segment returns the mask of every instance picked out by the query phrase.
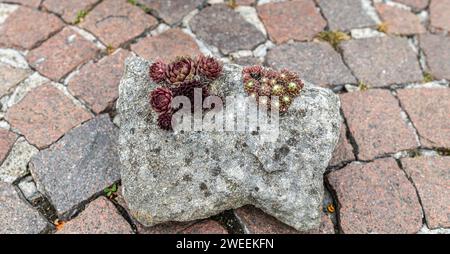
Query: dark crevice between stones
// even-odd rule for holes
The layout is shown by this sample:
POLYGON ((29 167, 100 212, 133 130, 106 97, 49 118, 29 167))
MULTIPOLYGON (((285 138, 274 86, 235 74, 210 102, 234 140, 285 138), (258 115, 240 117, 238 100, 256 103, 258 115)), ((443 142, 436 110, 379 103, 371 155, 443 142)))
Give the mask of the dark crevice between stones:
POLYGON ((345 127, 346 129, 346 137, 347 139, 350 143, 352 147, 352 150, 356 160, 360 159, 359 158, 359 148, 355 138, 354 137, 351 132, 347 120, 341 106, 340 111, 340 113, 343 120, 343 126, 340 128, 345 127))
POLYGON ((244 234, 245 232, 244 228, 241 224, 238 219, 235 215, 233 211, 234 210, 226 210, 219 214, 211 217, 211 219, 216 221, 220 224, 227 230, 229 234, 244 234))
POLYGON ((341 226, 340 211, 341 204, 340 203, 336 192, 328 181, 327 174, 325 174, 324 177, 324 185, 326 189, 331 195, 333 202, 333 204, 335 208, 335 213, 334 211, 335 216, 335 220, 332 220, 333 223, 335 228, 335 233, 338 234, 342 234, 344 233, 341 226))
POLYGON ((325 178, 326 176, 324 174, 324 197, 323 202, 324 200, 323 209, 323 213, 327 215, 331 220, 333 224, 335 234, 337 234, 339 233, 339 229, 337 218, 337 210, 335 209, 336 210, 332 213, 329 212, 327 208, 327 204, 328 206, 330 201, 331 201, 331 203, 336 209, 337 205, 337 202, 335 197, 331 192, 329 189, 329 188, 325 182, 325 178))
MULTIPOLYGON (((110 198, 105 195, 105 197, 109 199, 114 205, 119 213, 129 224, 132 230, 135 234, 137 234, 139 233, 136 225, 134 220, 129 214, 126 209, 119 204, 115 198, 110 198)), ((116 183, 118 190, 120 187, 120 181, 116 183)))
POLYGON ((427 224, 426 219, 425 213, 424 206, 423 204, 417 188, 413 180, 410 175, 408 175, 402 164, 401 160, 400 159, 396 159, 396 162, 398 166, 402 171, 405 175, 405 176, 411 184, 412 185, 414 189, 420 205, 421 206, 422 216, 422 228, 424 225, 427 226, 429 228, 427 224))

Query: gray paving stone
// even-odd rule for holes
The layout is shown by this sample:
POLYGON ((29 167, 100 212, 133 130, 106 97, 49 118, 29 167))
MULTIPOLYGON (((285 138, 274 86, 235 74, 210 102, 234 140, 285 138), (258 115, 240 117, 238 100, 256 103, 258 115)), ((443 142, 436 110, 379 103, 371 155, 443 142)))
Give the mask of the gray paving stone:
POLYGON ((12 183, 21 177, 25 176, 28 172, 27 166, 29 162, 34 155, 38 153, 38 149, 31 145, 21 136, 15 143, 10 152, 8 156, 0 166, 0 180, 8 183, 12 183))
POLYGON ((189 24, 196 35, 202 40, 218 48, 222 53, 227 54, 238 50, 253 49, 259 44, 265 41, 265 36, 256 27, 245 20, 241 15, 224 5, 220 4, 216 4, 203 10, 192 18, 189 24))
POLYGON ((167 23, 171 25, 180 22, 183 18, 185 16, 194 10, 204 2, 203 0, 142 0, 141 2, 148 7, 156 11, 157 15, 163 19, 167 23))
POLYGON ((118 157, 116 150, 116 145, 118 130, 111 122, 108 115, 102 115, 69 132, 62 138, 48 149, 42 151, 33 158, 30 164, 30 170, 35 180, 39 191, 44 194, 55 207, 59 215, 63 217, 76 206, 102 191, 120 178, 118 157))
POLYGON ((286 68, 298 72, 301 78, 322 86, 352 83, 356 83, 356 79, 352 75, 349 69, 344 64, 340 56, 328 43, 320 42, 308 42, 306 43, 302 43, 284 44, 276 47, 270 50, 267 55, 267 61, 268 65, 276 69, 286 68))
POLYGON ((402 83, 421 81, 423 77, 418 61, 417 56, 405 38, 393 37, 378 37, 372 38, 345 41, 340 44, 343 51, 344 60, 359 80, 364 82, 370 86, 379 87, 402 83))

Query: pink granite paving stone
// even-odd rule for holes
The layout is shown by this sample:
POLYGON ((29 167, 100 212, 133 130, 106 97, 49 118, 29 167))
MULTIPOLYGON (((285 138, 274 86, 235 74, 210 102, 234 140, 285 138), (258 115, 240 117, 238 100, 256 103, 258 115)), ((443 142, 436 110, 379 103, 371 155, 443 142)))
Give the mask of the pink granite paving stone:
POLYGON ((297 234, 301 233, 324 234, 334 234, 334 228, 333 224, 331 220, 327 215, 323 215, 320 226, 317 230, 312 230, 308 232, 300 232, 289 226, 279 221, 273 217, 265 213, 261 210, 253 206, 248 205, 235 210, 235 214, 240 221, 243 225, 246 233, 253 234, 297 234))
POLYGON ((364 82, 370 86, 379 87, 395 84, 421 81, 423 78, 422 72, 419 65, 418 58, 406 38, 394 37, 384 37, 370 38, 345 41, 339 44, 343 51, 344 60, 359 80, 364 82))
POLYGON ((450 228, 450 190, 449 186, 450 178, 450 157, 433 157, 421 156, 423 157, 409 158, 405 158, 401 160, 404 169, 411 178, 418 192, 424 209, 426 221, 429 228, 450 228))
POLYGON ((147 59, 155 60, 159 58, 168 61, 172 60, 178 56, 188 55, 193 57, 201 53, 198 46, 193 38, 178 28, 173 28, 175 29, 170 29, 158 35, 154 36, 148 36, 140 40, 138 43, 131 45, 131 49, 140 56, 147 59))
POLYGON ((52 85, 47 84, 38 87, 32 90, 18 103, 13 106, 7 111, 6 118, 13 128, 18 129, 30 143, 40 148, 45 148, 57 140, 68 131, 74 127, 91 118, 90 114, 80 107, 76 105, 60 91, 52 85))
POLYGON ((323 19, 312 0, 299 0, 295 1, 289 1, 259 5, 257 8, 258 14, 265 26, 271 40, 278 44, 283 43, 291 39, 299 41, 311 40, 315 35, 324 29, 326 25, 326 21, 323 19))
POLYGON ((228 234, 227 230, 217 222, 213 220, 209 219, 202 221, 195 224, 180 232, 182 234, 228 234))
POLYGON ((410 35, 423 33, 426 31, 425 27, 421 23, 419 17, 413 13, 407 10, 397 7, 386 4, 376 4, 375 6, 382 20, 387 26, 387 34, 404 35, 410 35))
POLYGON ((18 84, 25 79, 31 74, 31 70, 27 69, 18 68, 8 65, 1 65, 0 63, 0 97, 4 97, 3 96, 12 92, 16 86, 18 84))
POLYGON ((113 204, 105 197, 100 197, 88 204, 86 209, 73 219, 65 223, 62 229, 56 232, 58 234, 132 234, 133 232, 130 225, 121 215, 113 204))
POLYGON ((362 160, 370 160, 378 156, 415 148, 418 146, 414 134, 414 130, 408 126, 401 116, 401 110, 398 102, 390 92, 386 90, 375 89, 362 92, 353 92, 340 95, 342 109, 348 123, 349 129, 357 144, 358 148, 358 158, 362 160))
POLYGON ((171 25, 175 24, 179 22, 187 15, 198 7, 203 4, 204 0, 142 0, 141 2, 146 6, 152 10, 156 11, 157 15, 161 18, 167 23, 171 25))
POLYGON ((450 80, 450 37, 446 36, 430 34, 425 34, 420 36, 419 43, 420 41, 420 46, 423 50, 426 59, 427 65, 432 75, 436 79, 445 79, 450 80))
POLYGON ((431 148, 434 147, 450 147, 450 89, 444 88, 429 89, 425 88, 418 89, 402 89, 397 91, 399 98, 404 109, 411 119, 418 132, 420 141, 423 146, 431 148))
POLYGON ((450 31, 450 0, 431 0, 429 8, 430 18, 430 23, 432 27, 440 31, 450 31))
POLYGON ((16 48, 21 49, 31 49, 48 38, 53 34, 61 30, 64 24, 57 16, 26 7, 20 7, 8 16, 3 24, 0 24, 0 47, 16 48))
POLYGON ((347 129, 344 123, 341 124, 339 140, 337 145, 334 151, 331 159, 329 163, 329 165, 333 166, 338 165, 344 162, 355 160, 355 157, 353 152, 353 148, 350 142, 346 136, 346 133, 347 129))
POLYGON ((340 228, 342 232, 351 234, 384 233, 392 234, 405 233, 415 233, 419 231, 422 226, 422 210, 415 190, 413 186, 408 180, 405 174, 398 166, 394 159, 387 158, 364 164, 354 162, 340 170, 334 171, 327 175, 327 180, 330 185, 337 196, 340 222, 340 228))
POLYGON ((39 7, 42 0, 1 0, 0 2, 11 3, 21 4, 22 5, 31 7, 36 8, 38 8, 39 7))
POLYGON ((10 131, 3 129, 0 128, 0 166, 8 154, 14 144, 16 140, 17 136, 16 134, 10 131))
POLYGON ((101 0, 48 0, 44 0, 42 7, 47 10, 57 14, 67 22, 70 23, 75 23, 78 15, 81 11, 87 11, 91 9, 94 5, 101 0))
POLYGON ((59 33, 45 42, 39 47, 29 52, 27 59, 30 65, 43 75, 53 80, 58 81, 72 71, 78 66, 88 61, 96 56, 98 50, 93 43, 87 40, 71 28, 66 27, 59 33))
POLYGON ((74 96, 81 99, 86 102, 89 106, 97 115, 108 108, 112 108, 114 102, 118 96, 118 87, 122 74, 125 60, 130 52, 122 49, 113 54, 105 57, 97 62, 92 62, 85 65, 68 81, 68 87, 74 96))
POLYGON ((419 11, 425 9, 428 5, 430 0, 395 0, 395 2, 401 3, 405 5, 410 6, 415 11, 419 11))
POLYGON ((158 22, 155 18, 145 13, 142 9, 123 0, 110 0, 108 1, 104 1, 98 5, 91 11, 80 25, 82 28, 86 29, 95 35, 106 45, 116 48, 123 44, 144 33, 146 30, 156 26, 158 22))

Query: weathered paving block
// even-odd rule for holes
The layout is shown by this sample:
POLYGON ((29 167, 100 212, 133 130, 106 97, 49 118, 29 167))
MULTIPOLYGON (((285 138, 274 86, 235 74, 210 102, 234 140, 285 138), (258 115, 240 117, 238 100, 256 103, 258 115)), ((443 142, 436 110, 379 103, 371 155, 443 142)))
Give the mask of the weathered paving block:
POLYGON ((358 158, 362 160, 370 160, 378 156, 403 150, 412 149, 418 146, 414 134, 414 130, 408 126, 401 116, 401 110, 398 102, 390 92, 386 90, 375 89, 362 92, 353 92, 340 95, 343 112, 347 120, 349 129, 357 144, 359 151, 358 158))
POLYGON ((43 232, 47 228, 48 224, 46 220, 35 210, 27 203, 20 198, 14 186, 0 181, 0 234, 37 234, 43 232))
POLYGON ((201 53, 198 46, 194 39, 190 36, 182 31, 183 30, 177 28, 173 28, 166 31, 158 35, 154 36, 148 36, 140 40, 138 43, 131 45, 131 50, 136 53, 140 56, 147 59, 152 59, 154 60, 160 58, 165 60, 169 62, 178 56, 188 55, 193 57, 201 53))
POLYGON ((157 15, 170 25, 180 22, 183 18, 185 16, 198 7, 203 4, 204 0, 142 0, 141 2, 152 10, 156 11, 157 15))
POLYGON ((66 96, 60 90, 49 84, 44 84, 28 92, 22 100, 10 108, 6 114, 6 118, 13 128, 18 129, 30 143, 40 148, 45 148, 57 140, 72 128, 89 119, 92 116, 82 108, 76 105, 66 96))
POLYGON ((343 50, 344 60, 359 80, 364 82, 369 85, 377 87, 386 86, 393 84, 413 82, 422 80, 422 73, 418 62, 418 58, 409 44, 406 38, 392 37, 377 37, 371 38, 345 41, 340 44, 343 50))
POLYGON ((289 226, 277 220, 273 217, 252 206, 245 206, 235 210, 235 214, 240 221, 243 225, 246 233, 253 234, 297 234, 301 233, 324 234, 334 234, 334 228, 333 224, 331 220, 327 215, 323 215, 319 229, 305 232, 300 232, 289 226))
POLYGON ((426 147, 450 147, 450 119, 449 115, 450 109, 450 89, 446 88, 439 89, 441 88, 432 89, 421 88, 417 89, 403 89, 396 91, 403 107, 411 119, 418 132, 421 144, 426 147))
POLYGON ((68 85, 69 89, 75 97, 80 98, 87 103, 92 110, 97 114, 111 107, 118 96, 118 86, 123 72, 124 62, 126 58, 131 52, 122 49, 117 51, 112 55, 107 56, 95 63, 89 63, 82 67, 77 74, 76 74, 69 80, 68 85))
POLYGON ((386 4, 380 4, 375 5, 376 8, 382 20, 386 25, 388 34, 403 35, 410 35, 423 33, 426 31, 425 27, 421 23, 419 17, 407 10, 386 4))
POLYGON ((38 8, 42 0, 1 0, 0 2, 13 3, 15 3, 31 7, 38 8))
POLYGON ((221 4, 217 4, 206 8, 192 18, 189 23, 194 33, 202 40, 218 48, 222 53, 227 54, 240 50, 250 50, 255 48, 259 44, 265 41, 265 36, 256 27, 245 20, 242 16, 225 5, 221 4))
POLYGON ((343 162, 355 160, 355 157, 353 152, 353 148, 350 142, 347 138, 346 134, 347 128, 344 123, 341 123, 341 125, 339 141, 333 153, 332 159, 330 160, 329 165, 332 166, 338 165, 343 162))
POLYGON ((228 234, 228 233, 225 228, 215 221, 210 219, 209 219, 197 223, 180 232, 182 234, 228 234))
POLYGON ((429 9, 430 17, 430 22, 431 26, 439 30, 448 31, 450 31, 450 0, 431 0, 429 9))
POLYGON ((445 79, 450 80, 450 37, 446 36, 437 35, 431 34, 425 34, 420 36, 419 43, 420 41, 420 46, 423 50, 426 58, 427 65, 430 69, 432 76, 437 79, 445 79))
POLYGON ((337 1, 329 0, 319 0, 318 3, 322 12, 327 20, 329 26, 331 30, 337 30, 346 31, 355 28, 372 27, 376 26, 376 22, 370 16, 365 9, 361 0, 341 0, 337 1))
POLYGON ((40 152, 34 157, 30 163, 30 170, 36 182, 39 191, 45 195, 55 207, 59 215, 64 217, 66 213, 120 179, 117 150, 116 152, 116 146, 118 130, 111 122, 108 115, 105 114, 97 117, 79 127, 74 129, 68 133, 56 143, 49 148, 40 152))
POLYGON ((118 0, 112 0, 108 1, 104 1, 95 7, 87 16, 80 26, 91 32, 95 35, 106 45, 116 48, 123 44, 140 35, 146 30, 157 25, 157 20, 153 17, 147 14, 140 8, 131 4, 126 1, 118 0))
POLYGON ((14 133, 5 129, 0 128, 0 165, 2 165, 2 163, 7 156, 15 142, 17 137, 18 136, 14 133))
POLYGON ((433 229, 438 228, 450 228, 450 190, 448 185, 450 173, 450 157, 423 157, 411 158, 405 158, 401 160, 404 169, 411 178, 418 192, 424 209, 426 221, 429 228, 433 229))
POLYGON ((276 3, 271 3, 260 5, 257 8, 258 14, 265 26, 271 40, 278 44, 283 43, 291 39, 299 41, 311 40, 314 36, 325 28, 326 22, 322 17, 316 7, 313 0, 299 0, 295 1, 288 1, 276 3))
POLYGON ((15 143, 10 152, 8 156, 3 162, 0 167, 0 180, 8 183, 12 183, 17 180, 21 177, 25 176, 28 172, 27 166, 29 162, 34 155, 38 153, 38 149, 31 145, 21 136, 15 143))
POLYGON ((43 8, 54 13, 56 13, 68 23, 74 23, 79 15, 83 11, 87 11, 92 8, 92 7, 101 0, 75 0, 77 1, 69 0, 45 0, 42 5, 43 8))
POLYGON ((58 234, 132 234, 133 232, 129 224, 121 215, 113 204, 105 197, 100 197, 88 204, 85 210, 80 213, 77 217, 65 223, 62 229, 56 232, 58 234))
POLYGON ((11 93, 15 86, 22 81, 32 73, 29 69, 18 68, 8 65, 6 65, 0 64, 0 97, 2 97, 7 94, 11 93))
POLYGON ((398 2, 406 5, 412 7, 414 11, 417 11, 425 9, 427 7, 430 0, 395 0, 395 2, 398 2))
POLYGON ((45 42, 39 47, 29 52, 27 59, 31 66, 35 68, 41 74, 53 80, 58 81, 72 71, 78 66, 94 58, 98 50, 93 43, 84 38, 74 30, 69 27, 65 27, 62 31, 45 42))
POLYGON ((343 233, 358 233, 362 234, 373 233, 415 233, 419 231, 422 226, 422 210, 415 190, 413 186, 408 180, 405 174, 398 166, 394 159, 390 158, 376 160, 373 162, 365 164, 354 162, 340 170, 334 171, 327 175, 328 182, 337 196, 340 227, 343 233))
POLYGON ((26 49, 30 49, 36 46, 41 42, 47 39, 54 33, 62 29, 64 24, 57 16, 26 7, 20 7, 9 15, 3 24, 0 24, 0 47, 26 49))
POLYGON ((280 69, 285 68, 295 71, 301 76, 301 78, 321 86, 356 83, 356 79, 352 75, 349 69, 344 64, 340 56, 328 43, 322 42, 307 42, 305 43, 297 43, 280 45, 270 50, 267 55, 267 62, 269 66, 280 69))

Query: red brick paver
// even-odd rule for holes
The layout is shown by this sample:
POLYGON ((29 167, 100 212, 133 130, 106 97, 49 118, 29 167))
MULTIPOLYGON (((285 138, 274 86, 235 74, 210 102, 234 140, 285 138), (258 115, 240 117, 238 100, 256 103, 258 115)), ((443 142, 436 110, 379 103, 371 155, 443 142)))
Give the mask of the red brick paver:
POLYGON ((104 1, 92 10, 80 25, 94 34, 99 37, 104 44, 115 48, 132 39, 142 34, 145 30, 156 26, 157 20, 153 17, 144 13, 140 8, 129 3, 123 0, 111 0, 107 1, 104 1))
POLYGON ((445 79, 450 80, 450 37, 446 36, 437 35, 429 34, 425 34, 420 36, 420 47, 422 48, 426 58, 427 65, 430 69, 432 76, 436 79, 445 79))
POLYGON ((398 91, 398 96, 405 110, 410 117, 419 134, 420 140, 423 146, 430 147, 450 147, 450 89, 430 89, 422 88, 420 89, 403 89, 398 91))
POLYGON ((425 213, 425 217, 429 228, 450 228, 450 190, 449 186, 450 178, 450 157, 419 157, 417 158, 405 158, 401 160, 403 167, 414 183, 420 196, 425 213))
POLYGON ((446 31, 450 31, 450 0, 431 0, 429 9, 430 15, 430 20, 431 26, 440 30, 446 31))
POLYGON ((0 25, 0 47, 12 47, 22 49, 30 49, 36 46, 41 42, 47 39, 49 36, 63 28, 64 23, 59 18, 54 15, 25 7, 19 7, 18 9, 9 15, 4 24, 0 25))
POLYGON ((398 166, 394 159, 382 159, 366 164, 359 164, 354 162, 342 169, 331 173, 327 177, 328 181, 335 192, 337 196, 340 221, 340 227, 343 233, 415 233, 419 231, 422 226, 422 213, 420 204, 413 185, 409 182, 406 176, 398 166))
POLYGON ((26 6, 37 8, 38 8, 42 0, 1 0, 0 2, 15 3, 20 4, 26 6))
POLYGON ((90 203, 83 212, 74 219, 66 223, 61 230, 56 233, 60 234, 129 234, 133 233, 131 228, 127 221, 121 216, 113 204, 104 197, 99 197, 99 198, 90 203))
POLYGON ((407 5, 411 7, 416 11, 421 10, 427 7, 429 2, 429 0, 395 0, 395 2, 398 2, 407 5))
POLYGON ((359 150, 358 158, 364 160, 369 160, 384 154, 393 153, 403 150, 412 149, 418 146, 415 138, 413 129, 407 126, 401 115, 401 110, 397 100, 386 90, 380 90, 370 90, 363 92, 354 92, 341 95, 342 108, 348 124, 350 131, 356 142, 359 150))
POLYGON ((80 65, 95 57, 98 50, 94 44, 84 38, 74 30, 69 27, 65 28, 59 33, 44 43, 39 47, 29 52, 27 59, 30 65, 43 75, 57 81, 59 80, 80 65))
POLYGON ((289 1, 277 3, 272 3, 261 5, 257 7, 258 13, 267 30, 270 37, 275 43, 282 43, 292 39, 300 41, 311 40, 316 34, 324 29, 326 25, 326 21, 322 18, 313 1, 311 0, 298 0, 296 1, 289 1))
POLYGON ((201 53, 197 44, 193 38, 181 30, 182 29, 175 28, 166 31, 161 34, 154 36, 149 36, 141 40, 137 43, 132 45, 131 49, 139 55, 147 59, 156 60, 157 58, 161 58, 167 61, 173 60, 175 57, 180 56, 186 55, 195 56, 201 53))
POLYGON ((27 69, 16 68, 8 65, 0 65, 0 97, 1 97, 13 91, 13 90, 17 84, 25 79, 30 73, 31 75, 31 71, 27 69))
POLYGON ((118 87, 123 71, 124 63, 126 58, 130 52, 126 50, 119 50, 112 55, 107 56, 96 63, 89 63, 82 67, 79 72, 75 76, 71 78, 68 84, 69 89, 75 97, 80 98, 88 104, 93 111, 97 114, 112 106, 112 103, 118 98, 118 87))
POLYGON ((340 131, 339 141, 333 153, 333 155, 329 163, 329 165, 333 166, 338 165, 343 162, 355 160, 354 154, 353 152, 353 148, 350 142, 347 138, 346 134, 347 130, 346 126, 342 122, 341 126, 340 131))
POLYGON ((58 139, 68 131, 74 127, 87 120, 91 117, 89 113, 77 106, 59 90, 53 86, 46 84, 32 90, 17 104, 10 108, 7 113, 6 118, 11 125, 22 133, 30 143, 40 148, 44 148, 58 139))

